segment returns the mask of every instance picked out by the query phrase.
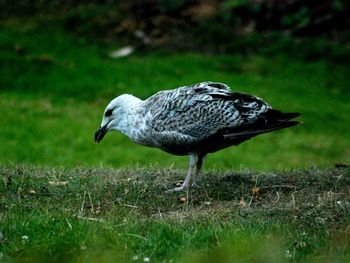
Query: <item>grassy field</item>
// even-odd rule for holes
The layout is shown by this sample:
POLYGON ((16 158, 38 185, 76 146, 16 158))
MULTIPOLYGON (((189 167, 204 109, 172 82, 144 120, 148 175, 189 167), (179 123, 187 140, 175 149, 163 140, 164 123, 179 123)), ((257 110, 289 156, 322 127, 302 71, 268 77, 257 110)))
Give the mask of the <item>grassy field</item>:
POLYGON ((130 261, 142 262, 149 257, 152 262, 211 262, 215 259, 225 263, 238 259, 242 262, 348 262, 350 255, 349 213, 350 209, 349 169, 330 169, 338 162, 348 163, 350 154, 349 118, 350 110, 349 66, 324 60, 301 61, 280 53, 272 57, 186 53, 172 54, 161 52, 146 53, 138 52, 126 58, 114 60, 107 55, 119 45, 106 45, 68 34, 55 25, 42 25, 29 21, 10 20, 0 23, 0 242, 0 261, 20 261, 93 262, 98 259, 104 262, 130 261), (93 141, 94 132, 99 126, 104 108, 113 97, 127 92, 144 99, 161 89, 168 89, 207 80, 227 83, 235 90, 254 94, 263 98, 280 110, 301 112, 303 125, 258 137, 238 147, 232 147, 209 156, 204 167, 205 176, 202 187, 182 194, 164 194, 164 190, 183 179, 188 157, 175 157, 157 150, 135 145, 119 133, 110 134, 97 146, 93 141))
POLYGON ((205 174, 202 183, 204 187, 181 194, 164 194, 165 190, 182 178, 184 171, 158 168, 130 170, 94 169, 79 168, 73 169, 59 169, 19 166, 1 167, 0 194, 1 221, 0 260, 12 262, 96 262, 144 262, 145 257, 155 262, 350 262, 350 232, 349 227, 350 205, 350 169, 345 168, 321 170, 315 169, 305 169, 264 173, 255 173, 246 171, 219 173, 212 171, 205 174))
POLYGON ((152 164, 156 163, 163 167, 174 165, 183 168, 187 166, 187 159, 172 156, 155 149, 149 149, 133 144, 125 136, 115 133, 110 135, 99 145, 93 144, 93 134, 99 126, 104 108, 111 99, 122 93, 130 93, 145 99, 156 91, 207 80, 223 82, 229 84, 233 89, 261 96, 279 110, 301 112, 303 125, 256 138, 242 145, 238 148, 233 147, 209 156, 206 167, 214 167, 218 169, 277 169, 316 166, 328 167, 336 162, 348 161, 350 142, 348 123, 350 110, 349 76, 349 67, 330 63, 326 61, 308 62, 297 61, 289 57, 278 56, 270 58, 253 56, 249 58, 229 55, 177 54, 146 54, 138 53, 128 58, 117 60, 109 59, 107 54, 116 47, 86 43, 85 39, 69 36, 53 26, 46 28, 29 23, 22 23, 10 22, 1 25, 0 38, 1 52, 0 56, 1 66, 0 70, 1 80, 0 113, 2 125, 0 132, 0 162, 5 163, 21 163, 73 167, 77 165, 108 167, 120 167, 152 164))

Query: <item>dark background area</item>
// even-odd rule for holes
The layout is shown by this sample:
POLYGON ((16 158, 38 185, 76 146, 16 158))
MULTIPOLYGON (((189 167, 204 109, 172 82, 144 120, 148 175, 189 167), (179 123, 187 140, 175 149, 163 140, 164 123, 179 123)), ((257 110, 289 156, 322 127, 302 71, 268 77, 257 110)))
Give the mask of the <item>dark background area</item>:
POLYGON ((192 50, 210 53, 237 53, 245 55, 258 53, 268 55, 287 52, 294 56, 309 60, 325 58, 346 64, 350 57, 350 2, 343 0, 312 0, 308 1, 294 0, 283 1, 273 0, 227 0, 223 1, 175 0, 118 1, 112 0, 92 1, 68 0, 58 0, 54 1, 46 0, 35 1, 23 0, 14 1, 8 0, 0 0, 1 18, 5 19, 11 17, 23 18, 34 17, 44 24, 48 23, 59 26, 73 34, 81 36, 97 42, 110 44, 112 42, 135 45, 142 49, 154 49, 174 52, 192 50))

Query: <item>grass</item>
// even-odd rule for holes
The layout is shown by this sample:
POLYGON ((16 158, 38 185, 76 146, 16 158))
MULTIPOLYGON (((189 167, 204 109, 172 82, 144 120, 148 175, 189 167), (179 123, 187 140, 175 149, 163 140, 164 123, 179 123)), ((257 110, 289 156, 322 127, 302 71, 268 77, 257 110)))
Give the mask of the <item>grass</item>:
POLYGON ((258 137, 240 146, 227 149, 209 156, 206 167, 214 167, 218 169, 277 169, 314 166, 327 167, 337 162, 348 162, 350 137, 346 135, 348 131, 348 116, 350 112, 348 77, 349 67, 342 65, 332 64, 326 61, 303 62, 284 56, 268 58, 256 56, 244 57, 233 55, 207 55, 191 53, 169 54, 158 53, 152 54, 137 53, 127 58, 118 60, 111 59, 106 55, 117 46, 106 46, 90 43, 85 39, 67 35, 56 26, 48 25, 44 27, 31 22, 19 22, 15 20, 2 22, 0 33, 1 52, 0 57, 1 92, 0 103, 1 122, 5 124, 0 131, 0 162, 5 163, 21 163, 73 167, 77 165, 109 167, 122 167, 157 163, 165 168, 174 165, 181 168, 187 167, 187 159, 183 157, 175 157, 155 149, 149 149, 133 144, 124 136, 116 133, 107 136, 100 146, 94 145, 92 137, 99 125, 104 108, 111 99, 122 93, 131 93, 144 99, 160 90, 207 80, 219 81, 229 84, 233 89, 257 95, 263 98, 277 108, 286 111, 297 111, 302 113, 303 125, 290 129, 258 137))
POLYGON ((350 259, 349 228, 350 194, 350 170, 346 168, 321 170, 311 169, 258 173, 246 171, 219 173, 211 171, 203 176, 202 188, 179 194, 165 194, 164 190, 183 177, 184 171, 154 167, 146 169, 124 170, 78 168, 74 169, 19 166, 2 166, 0 170, 0 217, 2 238, 0 242, 1 259, 7 261, 92 262, 98 258, 103 262, 142 262, 146 256, 153 262, 212 262, 217 258, 221 262, 230 262, 234 259, 240 262, 336 262, 346 262, 350 259))

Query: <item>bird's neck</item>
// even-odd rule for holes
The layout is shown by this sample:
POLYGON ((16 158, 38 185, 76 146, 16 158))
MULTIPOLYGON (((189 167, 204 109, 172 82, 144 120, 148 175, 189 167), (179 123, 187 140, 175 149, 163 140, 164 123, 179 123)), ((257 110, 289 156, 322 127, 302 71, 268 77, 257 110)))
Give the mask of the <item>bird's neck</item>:
POLYGON ((123 113, 118 124, 118 130, 129 137, 132 141, 138 142, 142 136, 142 132, 143 132, 145 126, 145 122, 143 106, 143 101, 137 98, 136 97, 134 101, 129 101, 127 105, 125 107, 123 113))

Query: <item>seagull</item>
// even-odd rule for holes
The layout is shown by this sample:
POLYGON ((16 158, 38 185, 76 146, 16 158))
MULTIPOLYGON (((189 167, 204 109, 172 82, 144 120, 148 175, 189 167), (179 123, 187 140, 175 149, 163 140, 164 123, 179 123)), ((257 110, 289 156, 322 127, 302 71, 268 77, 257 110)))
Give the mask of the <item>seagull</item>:
POLYGON ((192 186, 198 186, 200 174, 204 159, 208 153, 212 153, 230 146, 235 146, 256 136, 265 133, 297 125, 299 121, 291 120, 301 115, 298 113, 284 113, 275 109, 258 97, 239 92, 232 91, 228 85, 221 83, 208 81, 189 86, 185 86, 170 90, 163 90, 144 100, 129 94, 123 94, 113 99, 107 106, 104 112, 101 125, 95 134, 95 142, 99 143, 109 131, 118 131, 126 135, 133 141, 139 144, 151 147, 155 147, 174 155, 189 155, 189 168, 186 176, 181 186, 166 191, 175 192, 182 191, 188 188, 192 176, 192 186))

